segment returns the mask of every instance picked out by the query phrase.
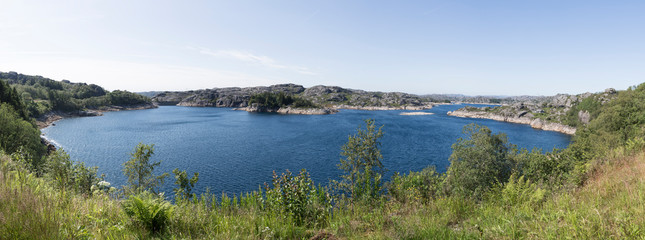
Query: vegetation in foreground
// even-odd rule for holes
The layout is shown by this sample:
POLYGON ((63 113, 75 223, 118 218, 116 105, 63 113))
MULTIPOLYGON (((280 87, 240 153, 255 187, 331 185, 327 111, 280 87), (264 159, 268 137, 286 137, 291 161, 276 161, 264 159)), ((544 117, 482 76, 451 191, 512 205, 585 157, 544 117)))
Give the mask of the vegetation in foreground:
MULTIPOLYGON (((485 126, 469 125, 464 128, 464 136, 454 144, 448 171, 442 174, 430 167, 422 171, 396 175, 387 183, 381 183, 382 168, 379 139, 383 134, 373 121, 366 121, 366 127, 348 138, 348 143, 341 149, 343 157, 339 166, 345 172, 339 181, 326 186, 316 185, 304 169, 296 175, 290 172, 274 174, 273 181, 256 191, 236 196, 191 193, 191 189, 198 183, 198 174, 188 180, 188 174, 177 169, 174 173, 177 185, 174 204, 154 192, 154 186, 166 176, 152 174, 156 162, 150 161, 154 148, 143 144, 136 147, 124 171, 131 181, 130 191, 119 191, 97 176, 95 170, 70 161, 64 152, 59 151, 39 161, 23 151, 2 147, 4 153, 0 154, 0 236, 12 239, 79 239, 194 238, 217 239, 437 239, 562 238, 631 239, 644 237, 645 185, 645 84, 619 92, 616 98, 601 106, 598 115, 580 131, 568 148, 543 154, 541 150, 520 149, 508 142, 504 134, 494 134, 485 126)), ((24 121, 17 115, 6 115, 17 121, 24 121)))

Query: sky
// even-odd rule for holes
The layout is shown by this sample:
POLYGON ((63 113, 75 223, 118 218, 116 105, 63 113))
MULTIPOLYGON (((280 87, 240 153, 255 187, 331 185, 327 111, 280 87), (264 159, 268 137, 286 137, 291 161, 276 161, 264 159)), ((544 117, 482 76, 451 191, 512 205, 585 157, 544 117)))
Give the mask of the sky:
POLYGON ((58 1, 2 0, 0 10, 0 70, 101 85, 110 90, 148 91, 159 90, 187 90, 220 87, 264 86, 283 83, 294 83, 306 86, 330 85, 375 91, 394 91, 420 94, 515 95, 551 95, 562 93, 598 92, 610 87, 622 89, 645 82, 645 1, 548 1, 456 1, 356 1, 352 0, 298 1, 188 1, 128 1, 114 0, 58 1))

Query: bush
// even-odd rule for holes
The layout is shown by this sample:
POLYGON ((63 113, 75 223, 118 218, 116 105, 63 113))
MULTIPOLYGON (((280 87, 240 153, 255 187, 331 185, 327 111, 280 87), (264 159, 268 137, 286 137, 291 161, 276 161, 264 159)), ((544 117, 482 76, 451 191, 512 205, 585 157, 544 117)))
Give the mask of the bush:
POLYGON ((296 225, 307 225, 315 227, 324 227, 327 223, 331 206, 329 194, 320 186, 316 187, 305 169, 302 169, 298 176, 293 176, 289 170, 279 176, 274 171, 273 176, 273 188, 265 187, 266 191, 266 205, 268 209, 280 212, 292 217, 296 225))
POLYGON ((387 185, 387 189, 390 196, 395 200, 404 203, 416 201, 417 202, 427 202, 430 200, 435 198, 440 193, 442 181, 446 176, 438 174, 434 166, 431 167, 428 167, 419 172, 411 172, 407 175, 400 175, 396 173, 393 175, 391 180, 387 185))
POLYGON ((525 149, 522 149, 516 158, 518 172, 528 180, 535 182, 552 183, 561 183, 562 177, 565 174, 570 170, 570 166, 562 156, 562 150, 556 149, 551 153, 543 154, 541 149, 536 148, 530 152, 525 149))
POLYGON ((154 234, 162 233, 167 227, 172 216, 174 208, 172 204, 155 195, 148 192, 143 192, 140 194, 131 196, 126 200, 124 201, 122 206, 125 212, 135 224, 145 229, 151 233, 154 234))
POLYGON ((464 127, 463 132, 467 138, 459 138, 457 142, 452 146, 453 152, 450 158, 451 164, 447 172, 445 183, 446 190, 451 193, 459 195, 463 197, 473 197, 480 200, 482 196, 492 185, 500 183, 505 183, 510 175, 514 165, 513 156, 515 151, 515 146, 509 143, 505 134, 492 134, 492 131, 487 127, 474 124, 470 124, 464 127))
POLYGON ((84 163, 80 162, 71 162, 69 155, 60 149, 48 156, 45 166, 45 176, 53 181, 57 188, 65 190, 72 190, 79 193, 84 194, 89 196, 93 193, 92 186, 96 185, 104 179, 97 177, 97 167, 86 167, 84 163))

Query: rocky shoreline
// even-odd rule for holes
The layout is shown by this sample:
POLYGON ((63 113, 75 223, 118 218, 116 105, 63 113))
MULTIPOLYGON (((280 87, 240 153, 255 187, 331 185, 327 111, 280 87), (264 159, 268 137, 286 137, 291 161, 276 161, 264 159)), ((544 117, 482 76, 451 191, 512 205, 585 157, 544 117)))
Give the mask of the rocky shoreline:
POLYGON ((151 109, 159 107, 154 104, 141 104, 143 105, 123 106, 113 106, 105 107, 100 109, 82 110, 70 112, 66 112, 54 111, 47 113, 40 117, 36 118, 36 123, 39 129, 42 129, 54 124, 57 121, 65 118, 84 117, 102 116, 104 112, 123 111, 130 110, 134 110, 151 109))
POLYGON ((470 111, 459 109, 460 110, 450 111, 446 115, 465 118, 491 119, 491 120, 522 124, 530 125, 533 128, 549 131, 554 131, 570 135, 575 135, 577 129, 569 126, 557 123, 548 122, 538 118, 532 118, 524 116, 512 116, 510 117, 492 113, 475 111, 470 111))
POLYGON ((265 109, 254 107, 245 107, 243 108, 233 108, 233 110, 240 110, 249 112, 260 113, 264 113, 262 112, 269 113, 287 114, 302 115, 323 115, 334 114, 338 112, 338 109, 328 108, 298 108, 286 107, 280 108, 276 110, 269 109, 265 109))
POLYGON ((387 106, 362 106, 340 105, 335 105, 331 108, 338 109, 358 110, 377 111, 400 110, 425 110, 430 109, 434 106, 431 104, 425 104, 427 105, 413 106, 401 106, 397 107, 387 106))

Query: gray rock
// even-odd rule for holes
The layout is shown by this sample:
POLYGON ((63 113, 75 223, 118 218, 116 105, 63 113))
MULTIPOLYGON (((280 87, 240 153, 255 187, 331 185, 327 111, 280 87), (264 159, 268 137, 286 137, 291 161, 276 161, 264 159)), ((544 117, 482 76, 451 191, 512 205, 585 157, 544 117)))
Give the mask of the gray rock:
POLYGON ((590 117, 591 119, 590 113, 587 111, 579 111, 578 114, 578 119, 581 123, 586 124, 588 124, 590 121, 590 117))

